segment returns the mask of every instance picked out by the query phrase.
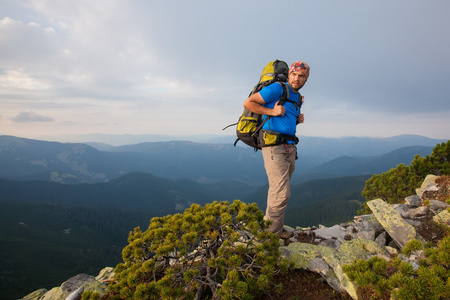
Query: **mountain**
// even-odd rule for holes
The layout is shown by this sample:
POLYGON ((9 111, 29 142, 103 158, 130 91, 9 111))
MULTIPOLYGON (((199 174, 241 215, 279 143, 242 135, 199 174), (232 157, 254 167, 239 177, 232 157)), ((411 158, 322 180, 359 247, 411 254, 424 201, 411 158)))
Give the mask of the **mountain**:
POLYGON ((308 173, 323 173, 344 176, 364 174, 380 174, 389 170, 395 167, 399 164, 409 165, 416 155, 419 155, 423 157, 432 153, 433 147, 419 146, 411 146, 397 149, 382 155, 370 157, 358 157, 342 156, 334 159, 310 169, 305 172, 308 173))
POLYGON ((251 149, 222 144, 201 144, 179 141, 138 144, 126 147, 110 148, 110 151, 101 151, 85 144, 76 144, 39 141, 8 136, 0 136, 0 178, 20 180, 44 180, 71 184, 105 182, 131 172, 143 172, 171 179, 187 178, 199 182, 207 182, 211 183, 232 180, 246 182, 252 184, 261 184, 266 181, 265 173, 260 153, 256 153, 251 149))
MULTIPOLYGON (((422 136, 405 134, 386 138, 360 137, 338 137, 334 138, 324 137, 305 136, 299 135, 301 149, 307 155, 318 153, 322 153, 327 160, 344 155, 360 155, 366 152, 369 156, 382 154, 398 148, 415 145, 424 146, 434 146, 438 143, 444 142, 448 139, 434 139, 422 136)), ((73 143, 98 143, 116 146, 137 144, 149 142, 167 142, 176 140, 181 141, 189 141, 197 143, 226 144, 233 144, 236 139, 235 135, 231 133, 234 127, 220 134, 210 135, 166 135, 146 134, 142 135, 120 134, 85 134, 73 135, 51 136, 42 136, 40 140, 55 140, 73 143)), ((238 142, 238 146, 243 144, 238 142)))
MULTIPOLYGON (((42 180, 69 184, 106 182, 131 172, 143 172, 170 179, 179 179, 186 178, 199 183, 217 183, 229 181, 240 182, 258 186, 267 182, 261 154, 248 147, 235 147, 231 144, 196 143, 185 141, 151 142, 113 147, 107 145, 91 144, 104 150, 99 150, 86 144, 74 143, 62 143, 33 140, 9 136, 0 136, 0 178, 19 180, 42 180)), ((294 176, 296 181, 300 174, 305 179, 376 173, 391 168, 402 162, 408 163, 412 160, 415 149, 411 148, 410 152, 402 150, 390 157, 375 157, 397 149, 392 147, 414 142, 423 144, 410 146, 434 147, 438 140, 414 136, 401 136, 393 138, 383 139, 346 138, 338 139, 302 137, 299 146, 299 158, 294 176), (338 159, 327 165, 319 165, 338 159), (380 164, 383 159, 387 160, 380 164)))
POLYGON ((400 148, 412 146, 425 146, 434 147, 438 144, 446 141, 449 139, 434 139, 422 136, 414 135, 401 135, 385 138, 359 137, 344 137, 336 138, 310 137, 304 136, 300 137, 299 149, 302 154, 307 156, 312 155, 314 156, 319 154, 324 159, 323 162, 342 156, 378 156, 400 148))

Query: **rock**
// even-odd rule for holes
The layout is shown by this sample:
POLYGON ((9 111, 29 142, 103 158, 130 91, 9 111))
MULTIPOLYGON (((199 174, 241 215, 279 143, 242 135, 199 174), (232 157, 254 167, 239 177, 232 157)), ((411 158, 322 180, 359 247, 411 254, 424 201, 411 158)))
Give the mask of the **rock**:
POLYGON ((388 204, 381 199, 375 199, 367 203, 369 207, 372 211, 377 219, 387 232, 393 239, 397 245, 401 248, 405 247, 408 242, 414 239, 423 240, 412 225, 403 220, 400 214, 388 204))
POLYGON ((405 198, 405 202, 412 207, 418 207, 422 201, 418 195, 413 195, 405 198))
POLYGON ((419 220, 405 219, 404 220, 415 228, 420 228, 422 224, 423 223, 419 220))
POLYGON ((346 233, 345 229, 344 229, 338 225, 337 225, 332 226, 334 227, 317 229, 315 233, 316 238, 323 239, 336 239, 342 242, 343 241, 345 240, 346 233))
POLYGON ((61 285, 61 290, 65 292, 69 292, 70 293, 78 289, 78 288, 86 283, 90 283, 96 280, 95 279, 94 277, 83 273, 84 274, 79 274, 73 277, 72 277, 66 281, 61 285))
POLYGON ((375 242, 379 245, 383 247, 384 246, 386 245, 387 237, 387 233, 385 232, 380 233, 375 239, 375 242))
POLYGON ((429 174, 431 175, 427 175, 421 186, 421 187, 416 189, 416 194, 420 197, 422 201, 429 200, 435 200, 438 198, 434 195, 438 190, 438 188, 435 182, 435 181, 438 177, 439 176, 429 174))
POLYGON ((47 290, 45 289, 39 289, 29 294, 23 298, 21 299, 24 300, 38 300, 42 298, 45 293, 47 293, 47 290))
POLYGON ((436 200, 430 200, 430 209, 434 212, 439 212, 448 208, 450 205, 442 201, 436 200))
POLYGON ((99 275, 94 279, 100 282, 107 283, 111 282, 115 275, 114 270, 112 267, 106 267, 100 271, 99 274, 99 275))
POLYGON ((68 295, 65 300, 80 300, 83 292, 84 292, 84 286, 82 286, 80 287, 68 295))
POLYGON ((324 240, 319 243, 318 245, 321 246, 329 247, 337 250, 341 245, 341 242, 339 240, 331 239, 327 239, 329 240, 324 240))
POLYGON ((359 232, 364 231, 372 231, 372 230, 376 233, 378 233, 384 230, 383 226, 381 224, 374 215, 375 214, 366 214, 368 215, 364 215, 355 217, 356 225, 357 229, 359 232))
POLYGON ((411 208, 411 206, 407 204, 395 204, 391 206, 398 212, 399 212, 403 219, 404 218, 406 217, 408 212, 411 208))
POLYGON ((413 209, 409 209, 406 214, 405 217, 406 218, 414 219, 418 219, 422 217, 427 215, 429 212, 429 208, 426 206, 421 206, 413 209))
POLYGON ((444 210, 437 215, 433 217, 433 221, 437 223, 442 223, 448 226, 450 226, 450 212, 448 210, 444 210))
POLYGON ((40 300, 65 300, 70 293, 68 292, 62 291, 60 287, 56 287, 45 293, 45 294, 43 298, 40 300))
POLYGON ((356 237, 359 238, 370 240, 374 240, 376 234, 374 230, 362 230, 356 234, 356 237))

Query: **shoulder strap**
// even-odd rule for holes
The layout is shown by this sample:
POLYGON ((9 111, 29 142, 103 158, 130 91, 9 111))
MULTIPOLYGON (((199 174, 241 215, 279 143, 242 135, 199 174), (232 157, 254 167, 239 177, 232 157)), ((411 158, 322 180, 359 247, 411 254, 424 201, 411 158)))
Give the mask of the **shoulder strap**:
POLYGON ((281 82, 279 82, 283 88, 283 93, 279 101, 279 105, 283 105, 287 102, 293 103, 298 109, 300 108, 302 103, 301 102, 302 96, 299 92, 299 102, 291 100, 289 96, 289 88, 287 85, 287 83, 281 82))
POLYGON ((282 87, 283 88, 283 92, 282 96, 281 96, 279 101, 279 105, 284 105, 289 99, 289 88, 288 88, 286 83, 284 82, 278 82, 282 87))

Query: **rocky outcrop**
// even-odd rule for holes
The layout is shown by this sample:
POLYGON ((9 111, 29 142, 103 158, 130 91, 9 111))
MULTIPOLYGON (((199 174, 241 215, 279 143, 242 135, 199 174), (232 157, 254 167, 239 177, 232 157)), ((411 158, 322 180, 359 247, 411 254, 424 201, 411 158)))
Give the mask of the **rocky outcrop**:
MULTIPOLYGON (((376 256, 389 260, 392 255, 396 255, 408 242, 414 239, 429 242, 441 239, 442 231, 436 222, 450 226, 450 205, 443 201, 450 196, 448 187, 437 183, 438 177, 430 175, 426 179, 415 195, 406 197, 404 203, 390 205, 378 198, 367 203, 373 214, 355 216, 352 222, 339 224, 329 227, 290 228, 285 225, 286 229, 294 232, 294 236, 290 239, 285 241, 281 247, 282 255, 292 260, 295 264, 295 268, 308 270, 320 274, 327 283, 337 291, 347 293, 354 299, 358 299, 357 288, 354 283, 350 281, 343 271, 343 266, 360 259, 367 259, 376 256)), ((78 300, 86 289, 104 294, 107 286, 114 276, 113 268, 104 268, 96 278, 85 274, 81 274, 71 278, 58 287, 49 291, 39 290, 26 296, 22 300, 78 300)), ((414 269, 418 268, 419 257, 399 255, 401 259, 410 263, 414 269)))
MULTIPOLYGON (((329 285, 339 292, 346 292, 354 299, 358 299, 355 286, 342 271, 342 266, 351 263, 355 260, 368 259, 373 256, 379 256, 389 260, 391 255, 396 255, 410 241, 415 239, 425 242, 441 238, 442 233, 436 222, 450 226, 450 213, 448 209, 450 205, 438 199, 442 191, 435 183, 437 176, 428 176, 421 188, 417 190, 417 195, 407 197, 404 204, 398 204, 390 205, 378 198, 367 203, 373 214, 368 215, 356 216, 353 222, 336 225, 327 228, 323 226, 307 228, 286 228, 294 232, 294 237, 287 241, 285 246, 281 247, 283 255, 294 261, 296 268, 309 270, 320 274, 329 285), (430 205, 425 206, 425 200, 429 201, 430 205), (422 235, 426 235, 425 239, 422 235)), ((402 260, 410 262, 414 268, 418 268, 418 257, 406 257, 401 255, 402 260)))

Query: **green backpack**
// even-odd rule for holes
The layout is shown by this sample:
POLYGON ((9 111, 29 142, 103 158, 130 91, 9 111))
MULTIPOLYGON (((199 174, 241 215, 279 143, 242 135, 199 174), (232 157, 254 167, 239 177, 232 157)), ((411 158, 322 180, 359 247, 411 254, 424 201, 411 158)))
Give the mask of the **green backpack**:
MULTIPOLYGON (((256 151, 262 147, 270 145, 281 144, 280 135, 275 132, 269 132, 262 134, 262 126, 270 119, 269 115, 263 122, 263 116, 252 112, 245 108, 237 123, 226 126, 223 130, 231 126, 237 125, 236 132, 237 138, 234 144, 235 147, 239 140, 254 148, 256 151)), ((287 102, 294 102, 289 99, 289 89, 286 82, 288 78, 289 68, 285 61, 275 60, 266 65, 263 70, 259 81, 250 93, 249 96, 260 91, 265 87, 275 82, 279 82, 283 88, 283 93, 280 98, 279 105, 283 105, 287 102)))

